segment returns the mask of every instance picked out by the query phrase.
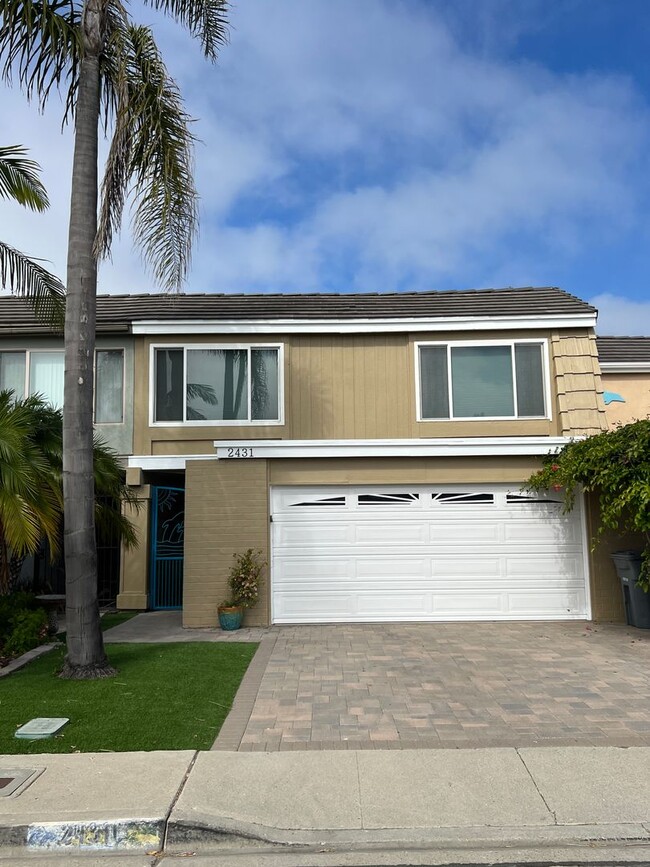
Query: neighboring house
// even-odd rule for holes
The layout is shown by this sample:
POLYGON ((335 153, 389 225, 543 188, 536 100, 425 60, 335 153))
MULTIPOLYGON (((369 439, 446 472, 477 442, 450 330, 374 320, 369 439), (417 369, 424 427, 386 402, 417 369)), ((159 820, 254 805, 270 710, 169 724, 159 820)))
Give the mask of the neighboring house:
MULTIPOLYGON (((54 406, 61 407, 63 402, 64 356, 62 336, 52 336, 51 331, 35 319, 31 309, 21 299, 0 296, 0 390, 11 389, 18 398, 37 392, 54 406)), ((132 453, 133 433, 133 341, 126 329, 112 329, 107 333, 103 332, 101 324, 98 328, 95 373, 95 420, 97 430, 106 442, 122 456, 132 453)), ((119 589, 120 571, 120 556, 119 543, 110 539, 100 539, 98 557, 99 572, 98 591, 102 604, 114 603, 119 589)), ((29 558, 23 568, 23 577, 42 591, 64 592, 64 575, 61 563, 51 563, 47 550, 43 547, 34 558, 29 558)))
POLYGON ((597 342, 600 362, 606 415, 609 426, 629 423, 633 421, 650 417, 650 337, 608 337, 598 337, 597 342))
MULTIPOLYGON (((260 603, 246 615, 248 624, 356 621, 622 618, 620 589, 605 550, 590 553, 588 537, 597 517, 591 504, 581 502, 569 516, 562 513, 561 496, 528 494, 520 487, 546 454, 576 436, 588 436, 607 428, 594 330, 596 309, 555 287, 393 294, 99 296, 98 301, 98 348, 123 351, 125 408, 120 452, 125 455, 127 479, 147 506, 134 516, 144 541, 138 551, 124 555, 119 607, 140 609, 182 607, 185 626, 216 625, 216 606, 228 596, 227 575, 235 554, 251 547, 261 549, 269 565, 260 603)), ((51 340, 37 343, 22 302, 4 298, 0 300, 0 365, 5 351, 49 351, 51 340), (23 333, 12 326, 23 316, 23 333)))

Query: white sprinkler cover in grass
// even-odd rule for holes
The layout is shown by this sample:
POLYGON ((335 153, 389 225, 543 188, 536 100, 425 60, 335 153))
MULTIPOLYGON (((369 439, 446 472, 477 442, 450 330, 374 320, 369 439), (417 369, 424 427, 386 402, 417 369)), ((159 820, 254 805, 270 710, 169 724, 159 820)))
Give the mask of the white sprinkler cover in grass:
POLYGON ((47 738, 56 734, 69 722, 69 718, 34 718, 16 730, 14 737, 33 740, 47 738))

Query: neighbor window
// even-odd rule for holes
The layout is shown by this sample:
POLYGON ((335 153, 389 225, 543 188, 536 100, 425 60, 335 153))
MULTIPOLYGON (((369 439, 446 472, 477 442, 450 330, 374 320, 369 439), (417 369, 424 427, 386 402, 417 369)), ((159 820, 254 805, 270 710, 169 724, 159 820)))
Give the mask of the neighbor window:
POLYGON ((469 344, 465 343, 419 344, 420 419, 425 420, 464 418, 524 418, 545 417, 546 411, 543 343, 532 341, 505 343, 469 344))
POLYGON ((99 424, 116 423, 122 423, 124 412, 124 365, 123 350, 119 349, 96 350, 95 383, 95 423, 99 424))
MULTIPOLYGON (((8 389, 12 390, 16 399, 22 399, 28 394, 38 394, 53 407, 60 409, 63 405, 64 377, 64 352, 60 350, 28 350, 26 351, 0 351, 0 391, 8 389)), ((95 410, 97 423, 119 423, 123 421, 123 350, 98 350, 96 354, 96 383, 95 410)))
POLYGON ((280 422, 280 348, 276 346, 219 347, 214 346, 195 348, 155 348, 154 353, 154 422, 202 422, 222 424, 280 422))

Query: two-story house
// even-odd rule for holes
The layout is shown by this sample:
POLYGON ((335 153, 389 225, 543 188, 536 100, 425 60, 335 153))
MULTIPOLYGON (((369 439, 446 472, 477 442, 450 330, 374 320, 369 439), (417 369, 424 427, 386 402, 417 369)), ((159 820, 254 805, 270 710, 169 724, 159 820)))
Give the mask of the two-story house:
MULTIPOLYGON (((576 436, 588 436, 607 428, 595 336, 596 309, 555 287, 515 289, 393 294, 100 296, 98 300, 97 419, 125 459, 127 479, 146 506, 133 518, 140 526, 141 548, 124 554, 118 607, 139 609, 182 607, 185 626, 215 625, 217 605, 228 596, 227 577, 234 553, 259 548, 269 565, 260 603, 246 615, 248 624, 426 620, 621 618, 620 590, 605 547, 591 554, 588 541, 597 515, 588 501, 564 515, 559 495, 536 496, 520 489, 544 455, 576 436), (101 352, 121 353, 122 420, 105 421, 104 393, 101 352)), ((25 388, 30 387, 34 353, 49 351, 52 338, 36 338, 28 312, 21 332, 16 299, 0 299, 0 388, 9 352, 25 353, 25 388)), ((119 366, 113 354, 114 384, 119 366)))

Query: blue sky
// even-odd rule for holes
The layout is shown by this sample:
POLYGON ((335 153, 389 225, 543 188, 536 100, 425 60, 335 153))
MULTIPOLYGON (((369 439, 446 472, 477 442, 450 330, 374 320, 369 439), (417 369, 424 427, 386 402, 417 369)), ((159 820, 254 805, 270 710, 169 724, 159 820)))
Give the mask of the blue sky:
MULTIPOLYGON (((201 200, 201 233, 187 290, 208 292, 389 291, 556 284, 600 307, 600 333, 650 334, 650 13, 646 0, 348 0, 240 0, 233 4, 231 40, 214 68, 207 65, 187 36, 156 14, 133 1, 134 15, 152 25, 197 125, 196 171, 201 200)), ((64 273, 71 139, 59 131, 60 109, 55 104, 43 118, 25 105, 19 92, 3 92, 0 141, 24 143, 42 165, 53 208, 43 217, 3 204, 0 219, 2 238, 52 262, 57 273, 64 273)), ((156 290, 131 248, 127 226, 110 262, 101 266, 99 291, 116 293, 156 290)))

